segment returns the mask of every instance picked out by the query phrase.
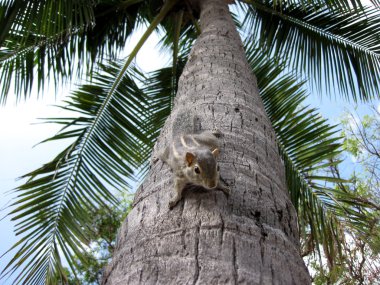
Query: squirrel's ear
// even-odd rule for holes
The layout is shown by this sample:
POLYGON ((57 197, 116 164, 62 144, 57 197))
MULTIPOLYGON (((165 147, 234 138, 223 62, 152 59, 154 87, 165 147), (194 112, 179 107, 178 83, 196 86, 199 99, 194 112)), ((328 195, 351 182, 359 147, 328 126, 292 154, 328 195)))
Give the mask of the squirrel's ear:
POLYGON ((218 148, 215 148, 212 152, 213 156, 216 157, 220 154, 218 153, 220 153, 218 148))
POLYGON ((195 155, 193 153, 187 152, 186 153, 186 161, 189 167, 191 165, 195 159, 195 155))

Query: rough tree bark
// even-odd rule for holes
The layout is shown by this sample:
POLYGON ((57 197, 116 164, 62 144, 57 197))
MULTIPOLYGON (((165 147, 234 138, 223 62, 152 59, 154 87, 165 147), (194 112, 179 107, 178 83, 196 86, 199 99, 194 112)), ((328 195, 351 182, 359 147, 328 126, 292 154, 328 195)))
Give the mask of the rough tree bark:
POLYGON ((168 203, 173 194, 172 174, 168 166, 160 161, 153 165, 145 181, 137 191, 132 210, 121 228, 114 256, 104 275, 104 284, 310 284, 310 278, 299 252, 299 241, 296 212, 289 199, 285 185, 284 170, 277 148, 274 133, 259 96, 256 80, 247 62, 240 38, 231 17, 225 0, 202 0, 200 4, 202 33, 195 43, 188 62, 181 76, 173 112, 167 121, 156 146, 153 155, 161 148, 169 143, 175 133, 218 129, 224 134, 220 137, 221 153, 219 160, 221 177, 230 185, 231 195, 227 198, 222 191, 191 189, 186 190, 184 197, 173 210, 169 210, 168 203))

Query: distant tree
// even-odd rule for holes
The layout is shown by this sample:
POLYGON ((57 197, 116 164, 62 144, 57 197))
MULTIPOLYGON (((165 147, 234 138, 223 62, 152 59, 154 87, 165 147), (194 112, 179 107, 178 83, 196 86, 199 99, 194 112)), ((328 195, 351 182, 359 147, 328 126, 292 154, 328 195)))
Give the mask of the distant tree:
POLYGON ((77 255, 74 260, 76 270, 73 272, 68 268, 66 268, 69 284, 82 284, 86 285, 95 284, 101 284, 102 276, 104 268, 108 264, 112 257, 113 252, 115 248, 116 236, 121 224, 131 209, 132 197, 131 195, 125 196, 126 198, 121 199, 119 205, 97 209, 91 209, 88 214, 92 219, 91 223, 84 228, 89 241, 88 248, 84 254, 85 263, 77 255))
MULTIPOLYGON (((332 268, 327 261, 327 258, 320 260, 312 259, 310 266, 316 271, 313 277, 314 284, 377 284, 380 274, 380 182, 379 178, 380 171, 380 113, 376 108, 372 107, 373 114, 364 115, 362 118, 355 114, 347 112, 342 119, 343 135, 346 154, 349 158, 355 160, 356 164, 356 169, 350 175, 350 183, 338 183, 336 187, 344 188, 351 192, 356 194, 358 203, 351 206, 358 211, 364 211, 360 204, 372 204, 373 210, 365 214, 372 216, 368 232, 364 234, 353 225, 346 223, 341 230, 344 234, 342 239, 335 241, 340 243, 342 257, 341 262, 332 268)), ((338 167, 335 166, 331 168, 332 174, 336 177, 342 177, 338 167)))
POLYGON ((375 106, 371 106, 372 114, 365 115, 360 119, 357 114, 350 113, 346 113, 344 118, 342 119, 343 129, 343 134, 345 138, 344 144, 345 148, 355 159, 359 164, 362 169, 357 170, 364 176, 356 183, 360 184, 365 183, 365 187, 358 187, 358 190, 363 189, 370 189, 370 193, 366 193, 378 202, 380 202, 380 111, 375 106))

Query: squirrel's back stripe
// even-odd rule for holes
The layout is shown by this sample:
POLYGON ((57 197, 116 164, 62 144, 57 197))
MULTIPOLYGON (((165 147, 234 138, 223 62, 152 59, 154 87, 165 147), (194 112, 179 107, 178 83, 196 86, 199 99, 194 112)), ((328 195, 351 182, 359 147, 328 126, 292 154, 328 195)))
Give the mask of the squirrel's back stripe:
POLYGON ((195 146, 199 146, 200 145, 196 139, 192 136, 190 136, 191 139, 195 145, 195 146))
POLYGON ((177 150, 175 144, 172 144, 172 148, 174 156, 177 157, 180 155, 177 150))
POLYGON ((181 135, 180 139, 182 144, 182 146, 186 147, 184 148, 189 148, 190 147, 186 141, 185 135, 181 135))
POLYGON ((194 139, 192 135, 182 135, 181 137, 181 141, 182 145, 186 148, 194 148, 199 146, 199 143, 194 139))

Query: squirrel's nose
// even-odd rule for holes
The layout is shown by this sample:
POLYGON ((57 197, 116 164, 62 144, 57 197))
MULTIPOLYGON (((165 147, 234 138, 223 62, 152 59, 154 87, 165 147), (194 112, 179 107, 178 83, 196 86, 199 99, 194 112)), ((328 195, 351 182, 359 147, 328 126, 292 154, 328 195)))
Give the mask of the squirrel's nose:
POLYGON ((208 183, 208 187, 211 188, 215 188, 216 186, 216 182, 214 181, 212 181, 208 183))

